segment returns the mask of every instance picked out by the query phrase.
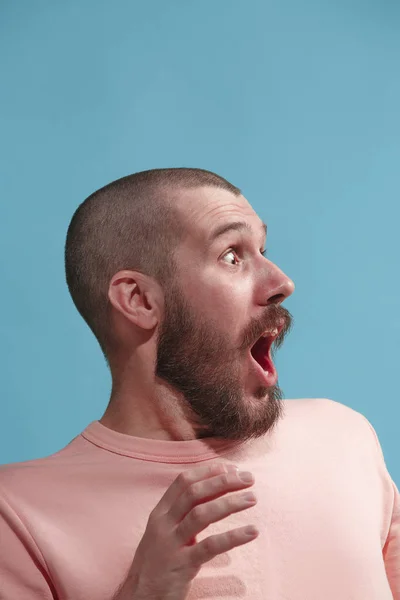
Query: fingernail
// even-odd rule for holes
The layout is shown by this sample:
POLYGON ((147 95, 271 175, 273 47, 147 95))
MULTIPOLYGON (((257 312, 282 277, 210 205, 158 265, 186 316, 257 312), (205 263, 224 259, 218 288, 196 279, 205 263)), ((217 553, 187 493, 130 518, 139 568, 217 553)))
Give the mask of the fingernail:
POLYGON ((252 473, 248 472, 239 472, 239 474, 238 474, 240 478, 243 482, 248 483, 252 482, 254 479, 252 473))

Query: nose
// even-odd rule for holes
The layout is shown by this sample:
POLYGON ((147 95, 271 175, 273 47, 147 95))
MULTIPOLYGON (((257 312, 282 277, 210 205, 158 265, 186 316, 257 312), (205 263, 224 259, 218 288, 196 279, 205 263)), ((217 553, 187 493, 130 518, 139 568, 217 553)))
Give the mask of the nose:
POLYGON ((270 263, 270 268, 267 286, 267 304, 280 304, 294 292, 295 286, 294 282, 280 269, 274 263, 270 263))

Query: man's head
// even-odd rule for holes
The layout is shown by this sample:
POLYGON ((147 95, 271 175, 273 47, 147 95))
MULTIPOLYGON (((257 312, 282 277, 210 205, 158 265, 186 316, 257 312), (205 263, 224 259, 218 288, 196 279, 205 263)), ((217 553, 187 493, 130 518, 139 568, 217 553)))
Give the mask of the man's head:
POLYGON ((91 195, 75 212, 68 230, 65 255, 68 286, 78 310, 91 328, 110 362, 133 351, 135 346, 147 344, 154 364, 154 380, 160 380, 178 393, 184 412, 195 427, 197 437, 216 436, 241 440, 262 435, 274 425, 282 414, 281 395, 270 361, 265 362, 265 348, 256 353, 252 347, 264 331, 278 327, 280 332, 274 344, 279 345, 290 326, 291 316, 280 304, 294 290, 293 282, 261 254, 265 241, 265 228, 257 215, 238 189, 214 173, 197 169, 158 169, 129 176, 112 183, 91 195), (140 307, 137 300, 142 293, 140 307))

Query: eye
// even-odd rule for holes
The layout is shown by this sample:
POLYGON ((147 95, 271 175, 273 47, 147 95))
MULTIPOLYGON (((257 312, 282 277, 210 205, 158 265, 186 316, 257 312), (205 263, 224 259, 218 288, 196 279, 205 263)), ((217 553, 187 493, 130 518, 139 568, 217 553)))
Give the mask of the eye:
POLYGON ((227 256, 231 255, 235 258, 236 257, 237 259, 237 247, 233 248, 232 248, 224 255, 223 259, 224 258, 227 256))
MULTIPOLYGON (((233 247, 225 254, 223 258, 230 255, 237 259, 239 254, 239 249, 236 245, 235 247, 233 247)), ((263 249, 265 250, 260 251, 260 254, 265 257, 266 257, 267 253, 267 249, 263 249)))

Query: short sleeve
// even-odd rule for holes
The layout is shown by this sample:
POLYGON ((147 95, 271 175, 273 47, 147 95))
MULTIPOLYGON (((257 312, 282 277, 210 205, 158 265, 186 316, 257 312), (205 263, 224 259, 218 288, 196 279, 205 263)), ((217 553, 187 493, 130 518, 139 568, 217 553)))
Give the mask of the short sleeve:
POLYGON ((0 600, 57 600, 57 596, 54 591, 42 556, 28 530, 11 506, 0 488, 0 600))
POLYGON ((389 531, 385 545, 383 549, 383 553, 385 564, 387 574, 394 600, 400 600, 400 495, 396 485, 393 481, 394 500, 392 516, 389 531))
POLYGON ((387 576, 393 596, 393 600, 400 600, 400 496, 398 488, 390 476, 386 466, 382 448, 375 430, 369 421, 364 417, 370 428, 374 436, 378 455, 378 460, 382 465, 391 484, 392 491, 390 520, 388 532, 383 549, 383 557, 387 576))

